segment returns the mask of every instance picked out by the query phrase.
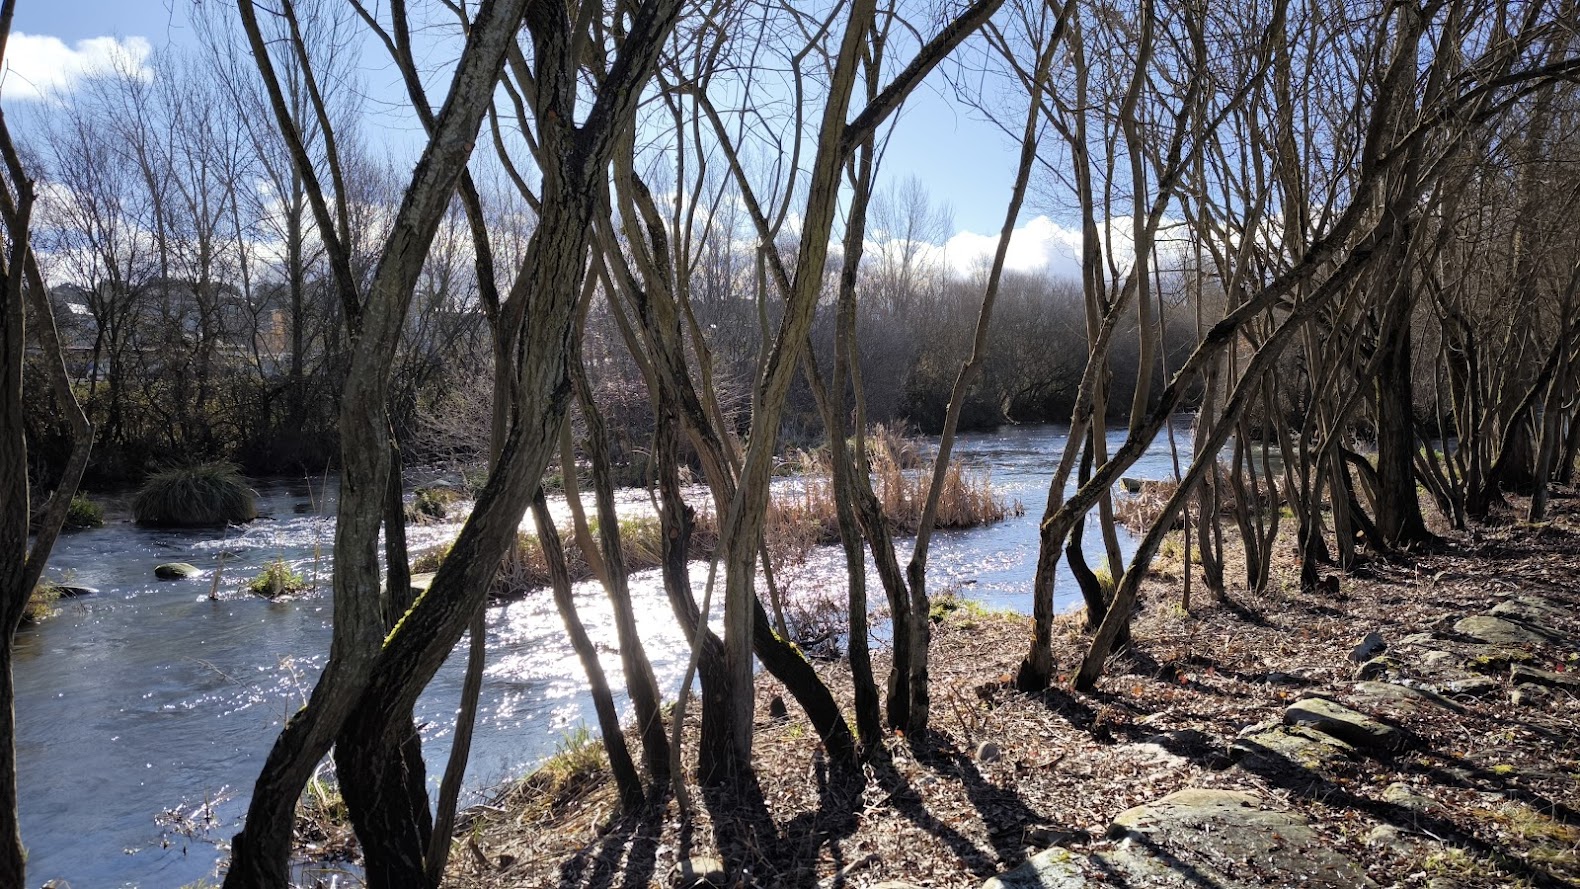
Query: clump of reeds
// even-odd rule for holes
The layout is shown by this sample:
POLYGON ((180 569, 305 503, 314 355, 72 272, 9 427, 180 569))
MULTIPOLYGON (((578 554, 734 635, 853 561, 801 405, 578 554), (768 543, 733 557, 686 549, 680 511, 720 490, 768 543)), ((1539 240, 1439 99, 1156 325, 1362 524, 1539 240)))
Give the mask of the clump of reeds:
POLYGON ((136 496, 133 507, 138 523, 166 527, 208 527, 247 522, 257 518, 254 495, 235 466, 227 463, 208 463, 164 470, 151 476, 136 496))
POLYGON ((55 614, 55 604, 62 596, 62 590, 55 584, 48 581, 40 581, 33 589, 23 611, 22 622, 26 624, 37 624, 47 619, 55 614))
POLYGON ((80 493, 72 497, 68 507, 64 527, 69 530, 78 530, 102 527, 104 523, 104 509, 85 495, 80 493))
POLYGON ((463 498, 461 493, 455 489, 443 486, 425 486, 414 489, 412 503, 406 507, 406 517, 409 522, 421 524, 433 521, 440 521, 449 517, 452 506, 463 498))
POLYGON ((306 587, 306 578, 299 572, 293 570, 287 562, 280 558, 276 558, 265 567, 248 585, 248 590, 257 595, 272 599, 284 595, 298 592, 306 587))

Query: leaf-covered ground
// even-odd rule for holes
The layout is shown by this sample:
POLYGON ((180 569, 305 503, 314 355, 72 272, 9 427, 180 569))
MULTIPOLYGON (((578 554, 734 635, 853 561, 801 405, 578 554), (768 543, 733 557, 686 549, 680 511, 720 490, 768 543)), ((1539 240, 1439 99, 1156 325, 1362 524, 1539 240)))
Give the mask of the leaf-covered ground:
MULTIPOLYGON (((723 886, 865 887, 893 879, 920 886, 974 887, 1050 846, 1066 846, 1078 861, 1097 860, 1119 840, 1109 826, 1121 811, 1188 787, 1234 788, 1309 820, 1325 847, 1352 859, 1380 886, 1580 886, 1580 691, 1571 683, 1580 672, 1580 499, 1559 497, 1547 525, 1506 524, 1448 537, 1440 550, 1389 560, 1371 559, 1343 580, 1337 594, 1307 595, 1281 573, 1261 597, 1231 592, 1232 601, 1211 604, 1197 587, 1191 613, 1179 609, 1180 565, 1164 565, 1147 584, 1131 647, 1113 660, 1096 694, 1021 694, 1007 682, 1028 642, 1029 619, 961 608, 934 629, 931 732, 926 738, 887 738, 886 755, 854 772, 832 768, 792 703, 789 718, 769 718, 770 700, 783 691, 765 677, 759 687, 755 789, 727 796, 692 787, 698 811, 686 820, 667 796, 638 814, 620 814, 612 786, 599 773, 563 768, 530 778, 489 807, 476 810, 452 860, 451 882, 462 887, 672 886, 682 862, 715 859, 728 874, 723 886), (1398 749, 1326 744, 1327 736, 1278 727, 1292 703, 1314 696, 1352 707, 1394 730, 1398 749), (1386 647, 1373 658, 1351 658, 1364 636, 1376 632, 1386 647)), ((1059 662, 1072 671, 1084 644, 1078 617, 1062 618, 1056 642, 1059 662)), ((838 694, 849 695, 842 664, 823 670, 838 694)))

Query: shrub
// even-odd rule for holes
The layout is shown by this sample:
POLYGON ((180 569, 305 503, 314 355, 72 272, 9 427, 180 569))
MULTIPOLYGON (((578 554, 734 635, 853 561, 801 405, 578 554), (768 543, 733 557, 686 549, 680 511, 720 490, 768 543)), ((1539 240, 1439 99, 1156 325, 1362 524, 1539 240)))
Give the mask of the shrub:
POLYGON ((47 581, 41 581, 33 590, 24 609, 22 621, 28 624, 37 624, 50 617, 55 613, 54 605, 62 596, 61 590, 54 584, 47 581))
POLYGON ((293 570, 283 559, 277 558, 266 566, 248 585, 248 590, 252 593, 272 599, 284 594, 297 592, 305 588, 306 582, 302 574, 293 570))
POLYGON ((136 520, 141 524, 168 527, 208 527, 247 522, 257 518, 254 495, 234 465, 222 463, 209 463, 188 467, 168 469, 152 475, 136 496, 133 507, 136 520))
POLYGON ((71 499, 67 512, 65 522, 65 527, 72 530, 102 527, 104 523, 104 512, 102 507, 83 494, 78 494, 71 499))
POLYGON ((413 501, 406 509, 407 520, 417 523, 443 520, 449 517, 451 506, 461 499, 461 495, 452 488, 440 486, 424 486, 415 489, 413 501))

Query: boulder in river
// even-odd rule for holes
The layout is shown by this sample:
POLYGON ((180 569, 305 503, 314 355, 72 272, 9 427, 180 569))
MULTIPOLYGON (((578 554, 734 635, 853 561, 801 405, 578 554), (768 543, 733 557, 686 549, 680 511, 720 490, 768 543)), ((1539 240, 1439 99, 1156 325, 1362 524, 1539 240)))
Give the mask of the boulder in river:
POLYGON ((160 579, 169 580, 187 579, 198 576, 201 572, 198 568, 188 563, 180 562, 158 564, 154 570, 155 576, 160 579))

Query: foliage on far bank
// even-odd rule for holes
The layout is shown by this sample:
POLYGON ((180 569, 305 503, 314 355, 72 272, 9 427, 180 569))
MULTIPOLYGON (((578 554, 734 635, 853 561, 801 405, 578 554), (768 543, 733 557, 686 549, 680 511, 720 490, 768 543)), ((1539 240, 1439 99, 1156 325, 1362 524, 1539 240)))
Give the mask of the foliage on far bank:
POLYGON ((132 506, 137 523, 162 527, 214 527, 251 521, 257 517, 255 495, 234 465, 226 463, 205 463, 192 466, 167 469, 151 475, 138 493, 132 506))

